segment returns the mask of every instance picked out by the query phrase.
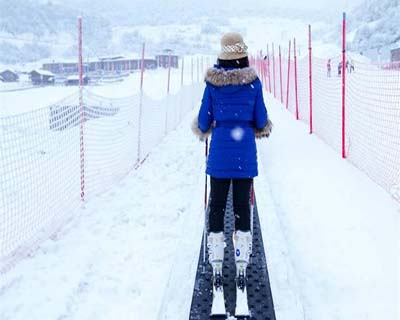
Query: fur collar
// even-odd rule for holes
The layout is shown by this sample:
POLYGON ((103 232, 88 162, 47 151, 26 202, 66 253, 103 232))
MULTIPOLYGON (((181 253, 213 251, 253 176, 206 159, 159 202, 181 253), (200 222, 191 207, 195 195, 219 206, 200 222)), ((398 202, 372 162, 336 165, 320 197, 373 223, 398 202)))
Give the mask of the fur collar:
POLYGON ((229 85, 243 85, 252 83, 253 81, 257 79, 257 74, 254 68, 250 67, 239 69, 233 69, 229 70, 218 68, 213 67, 208 69, 205 77, 205 81, 209 82, 211 84, 219 87, 229 85))

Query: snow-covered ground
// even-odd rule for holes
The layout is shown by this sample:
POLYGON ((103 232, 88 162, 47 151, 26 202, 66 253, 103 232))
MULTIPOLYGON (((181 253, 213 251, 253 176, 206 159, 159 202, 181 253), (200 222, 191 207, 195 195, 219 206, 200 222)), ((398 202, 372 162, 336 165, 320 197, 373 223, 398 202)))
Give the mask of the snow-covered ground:
MULTIPOLYGON (((0 276, 0 319, 130 319, 138 317, 145 319, 187 319, 203 227, 203 219, 204 147, 190 132, 190 123, 195 112, 186 116, 178 128, 170 133, 141 166, 104 194, 94 197, 76 212, 75 218, 54 237, 43 244, 34 256, 19 263, 7 273, 0 276)), ((340 319, 364 320, 369 319, 395 320, 399 318, 399 205, 381 188, 342 158, 315 136, 310 136, 305 125, 294 120, 292 115, 282 110, 281 105, 268 98, 269 111, 276 126, 269 141, 259 141, 260 176, 256 180, 256 195, 269 267, 277 319, 335 320, 340 319)))

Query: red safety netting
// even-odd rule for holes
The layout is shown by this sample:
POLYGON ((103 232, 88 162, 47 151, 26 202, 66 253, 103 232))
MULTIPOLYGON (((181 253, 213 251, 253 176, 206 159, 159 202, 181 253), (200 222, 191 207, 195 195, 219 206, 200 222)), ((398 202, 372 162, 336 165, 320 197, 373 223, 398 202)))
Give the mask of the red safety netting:
POLYGON ((156 100, 141 93, 125 98, 108 98, 84 89, 50 106, 30 112, 0 118, 0 273, 8 269, 18 260, 33 253, 41 241, 57 234, 59 230, 73 215, 82 204, 82 198, 86 200, 107 189, 134 168, 140 165, 163 138, 181 122, 183 118, 200 100, 204 86, 201 82, 183 85, 180 90, 156 100))
MULTIPOLYGON (((362 170, 376 182, 390 192, 393 197, 400 201, 400 69, 386 65, 378 65, 361 61, 348 55, 343 69, 342 64, 343 56, 338 56, 325 59, 311 56, 311 69, 309 55, 297 60, 297 66, 296 71, 292 51, 290 61, 287 54, 272 60, 268 71, 268 63, 257 64, 260 74, 271 72, 271 87, 264 83, 270 93, 274 96, 274 87, 276 99, 282 102, 282 108, 287 107, 289 111, 295 115, 297 106, 300 120, 305 121, 310 128, 310 132, 314 133, 340 154, 344 154, 354 165, 362 170), (343 105, 343 82, 345 90, 345 105, 343 105), (345 72, 345 83, 342 78, 342 72, 345 72), (310 89, 310 75, 312 86, 312 93, 310 89), (273 61, 275 61, 275 77, 274 72, 273 61)), ((262 77, 264 82, 269 79, 262 77)))

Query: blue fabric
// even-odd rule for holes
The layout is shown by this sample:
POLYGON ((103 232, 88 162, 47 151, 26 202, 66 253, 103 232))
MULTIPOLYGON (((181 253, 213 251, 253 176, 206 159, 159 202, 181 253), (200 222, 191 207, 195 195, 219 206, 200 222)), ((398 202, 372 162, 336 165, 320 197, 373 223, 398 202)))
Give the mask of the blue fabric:
POLYGON ((209 130, 213 122, 216 121, 216 126, 213 130, 207 166, 206 173, 215 178, 252 178, 258 175, 257 160, 257 154, 254 129, 262 129, 266 126, 268 117, 262 94, 262 84, 257 77, 251 84, 215 86, 207 81, 198 117, 198 127, 203 132, 209 130))

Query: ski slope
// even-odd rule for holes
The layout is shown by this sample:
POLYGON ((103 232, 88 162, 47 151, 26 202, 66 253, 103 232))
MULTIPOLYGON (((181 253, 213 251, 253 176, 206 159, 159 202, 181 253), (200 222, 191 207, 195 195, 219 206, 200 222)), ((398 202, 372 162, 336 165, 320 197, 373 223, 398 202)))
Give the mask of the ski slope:
MULTIPOLYGON (((19 263, 11 270, 0 277, 0 320, 33 319, 169 319, 186 320, 189 312, 200 243, 203 229, 204 147, 190 132, 191 119, 197 114, 195 109, 177 129, 168 135, 141 166, 107 192, 88 201, 77 211, 74 219, 55 237, 45 242, 34 256, 19 263)), ((399 318, 399 238, 398 240, 400 206, 382 189, 316 137, 308 134, 308 128, 284 110, 280 104, 268 98, 267 105, 275 127, 270 140, 258 142, 259 152, 260 175, 254 183, 265 245, 277 320, 325 320, 348 319, 356 320, 375 319, 395 320, 399 318)))

